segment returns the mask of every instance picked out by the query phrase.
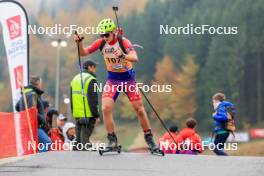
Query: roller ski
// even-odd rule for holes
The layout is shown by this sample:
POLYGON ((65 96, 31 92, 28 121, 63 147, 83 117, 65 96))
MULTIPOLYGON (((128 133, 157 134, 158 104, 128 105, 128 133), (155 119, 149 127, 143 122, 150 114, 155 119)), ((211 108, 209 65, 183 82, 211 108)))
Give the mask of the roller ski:
POLYGON ((105 153, 113 152, 117 152, 119 155, 121 152, 121 148, 122 148, 120 144, 119 146, 117 142, 117 138, 115 134, 116 133, 111 133, 113 134, 109 134, 107 135, 108 141, 108 142, 107 146, 103 149, 99 149, 99 154, 102 155, 105 153))
POLYGON ((144 137, 146 142, 147 143, 149 152, 154 155, 163 156, 165 155, 163 151, 161 150, 160 149, 156 144, 153 139, 153 137, 152 133, 148 133, 147 135, 146 133, 144 137))

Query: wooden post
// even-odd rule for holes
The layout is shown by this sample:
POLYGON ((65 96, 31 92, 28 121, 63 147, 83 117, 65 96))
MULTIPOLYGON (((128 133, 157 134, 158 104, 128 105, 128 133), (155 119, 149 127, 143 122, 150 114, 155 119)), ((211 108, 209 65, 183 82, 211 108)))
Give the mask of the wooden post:
MULTIPOLYGON (((30 117, 28 109, 27 100, 27 99, 24 87, 23 74, 18 73, 17 75, 21 76, 20 77, 21 82, 20 82, 22 93, 24 103, 27 119, 29 128, 30 136, 32 144, 34 144, 33 132, 32 129, 30 117)), ((34 148, 33 146, 33 153, 36 154, 36 151, 37 143, 34 148)))

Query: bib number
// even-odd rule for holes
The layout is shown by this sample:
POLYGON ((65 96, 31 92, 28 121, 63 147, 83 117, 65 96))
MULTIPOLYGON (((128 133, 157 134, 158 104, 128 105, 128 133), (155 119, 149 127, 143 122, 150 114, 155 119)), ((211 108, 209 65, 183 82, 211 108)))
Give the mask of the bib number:
POLYGON ((113 65, 111 67, 115 70, 119 70, 123 68, 123 66, 121 62, 121 58, 106 58, 106 59, 109 64, 113 65), (111 64, 116 64, 114 65, 111 64))
POLYGON ((110 63, 120 63, 121 62, 121 58, 107 58, 107 61, 110 63))

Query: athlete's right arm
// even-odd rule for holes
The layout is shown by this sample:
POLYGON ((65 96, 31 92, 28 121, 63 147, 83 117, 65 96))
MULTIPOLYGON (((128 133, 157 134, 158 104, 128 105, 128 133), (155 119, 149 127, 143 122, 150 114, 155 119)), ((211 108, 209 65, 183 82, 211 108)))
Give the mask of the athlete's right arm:
POLYGON ((92 44, 85 48, 82 42, 81 40, 80 42, 80 37, 76 35, 74 35, 74 40, 79 44, 80 52, 80 56, 86 56, 94 52, 98 49, 99 49, 99 48, 101 44, 103 39, 101 38, 93 42, 92 44))
POLYGON ((88 53, 85 49, 85 47, 84 47, 82 42, 79 42, 80 56, 86 56, 90 54, 91 53, 88 53))

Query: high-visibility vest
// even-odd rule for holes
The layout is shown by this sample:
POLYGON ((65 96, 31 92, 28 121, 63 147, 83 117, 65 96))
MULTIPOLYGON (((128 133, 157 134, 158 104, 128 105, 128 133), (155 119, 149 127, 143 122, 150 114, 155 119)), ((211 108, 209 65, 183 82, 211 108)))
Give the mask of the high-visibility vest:
POLYGON ((92 80, 96 80, 96 78, 90 74, 85 72, 81 74, 83 75, 82 76, 84 88, 83 93, 82 91, 81 78, 80 74, 76 75, 71 82, 72 98, 72 114, 74 118, 82 118, 84 117, 89 118, 93 116, 90 109, 88 99, 88 88, 91 81, 92 80), (84 103, 85 105, 85 111, 84 108, 84 103))

